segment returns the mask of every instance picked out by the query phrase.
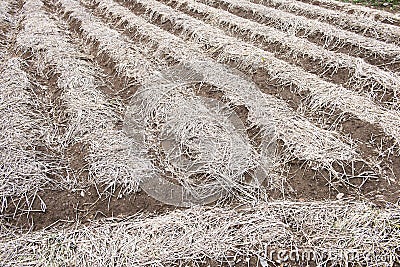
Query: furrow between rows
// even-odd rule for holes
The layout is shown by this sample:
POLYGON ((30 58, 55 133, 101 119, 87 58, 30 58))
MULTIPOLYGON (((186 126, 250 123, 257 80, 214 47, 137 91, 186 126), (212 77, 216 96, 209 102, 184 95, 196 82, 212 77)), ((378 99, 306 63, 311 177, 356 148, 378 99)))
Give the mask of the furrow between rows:
POLYGON ((305 67, 309 71, 313 71, 316 62, 320 66, 321 70, 316 73, 322 73, 325 79, 338 80, 339 83, 347 84, 356 90, 364 90, 368 92, 379 100, 383 98, 388 102, 395 102, 394 107, 398 107, 397 98, 400 88, 400 77, 398 74, 382 70, 375 66, 368 64, 362 59, 354 57, 341 53, 336 53, 321 47, 305 39, 290 35, 275 29, 234 15, 226 11, 214 8, 192 0, 176 0, 172 2, 178 3, 178 8, 182 10, 194 11, 215 26, 227 28, 242 37, 245 37, 256 45, 261 48, 265 47, 272 52, 277 51, 274 55, 284 53, 286 59, 290 59, 297 64, 305 67), (341 69, 349 72, 346 78, 341 78, 342 73, 341 69), (309 59, 308 64, 302 64, 305 57, 309 59), (279 48, 275 48, 278 44, 279 48))
POLYGON ((367 17, 351 15, 337 10, 324 8, 310 4, 303 3, 299 1, 277 0, 250 0, 253 2, 262 4, 285 11, 287 11, 301 16, 305 16, 309 18, 335 25, 343 29, 355 32, 366 36, 385 41, 400 44, 400 27, 380 22, 367 17))
POLYGON ((337 85, 324 81, 317 76, 309 73, 298 67, 291 65, 284 61, 275 58, 272 53, 267 52, 247 43, 238 40, 225 34, 222 30, 213 27, 205 23, 154 0, 133 0, 128 3, 136 4, 131 8, 142 8, 147 16, 148 20, 156 21, 158 19, 161 23, 170 22, 174 28, 179 29, 182 35, 201 44, 208 52, 219 55, 216 57, 222 62, 238 62, 237 67, 242 70, 249 71, 260 69, 267 71, 272 80, 277 80, 283 85, 293 85, 298 92, 304 92, 308 93, 308 99, 307 104, 312 111, 319 111, 329 108, 353 115, 361 120, 375 125, 381 128, 388 136, 393 137, 398 143, 400 140, 399 129, 400 131, 399 111, 393 110, 388 110, 377 105, 369 98, 358 94, 353 91, 337 85))
POLYGON ((250 15, 254 19, 265 24, 279 29, 284 31, 290 35, 296 34, 298 36, 305 38, 333 51, 342 50, 346 53, 355 56, 361 56, 367 60, 371 64, 376 64, 394 70, 398 71, 400 56, 400 47, 394 44, 387 43, 351 32, 340 29, 329 24, 299 16, 286 12, 277 9, 271 8, 245 0, 199 0, 199 2, 217 6, 235 12, 243 12, 250 15))

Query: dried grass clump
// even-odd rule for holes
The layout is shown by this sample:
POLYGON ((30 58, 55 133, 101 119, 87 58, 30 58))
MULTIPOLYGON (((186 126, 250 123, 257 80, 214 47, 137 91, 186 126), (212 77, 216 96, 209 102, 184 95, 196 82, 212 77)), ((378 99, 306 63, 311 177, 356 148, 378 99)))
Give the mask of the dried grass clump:
MULTIPOLYGON (((332 131, 324 131, 314 125, 287 106, 285 102, 269 95, 263 94, 255 85, 243 78, 243 75, 216 62, 202 53, 199 46, 189 41, 185 42, 178 37, 167 32, 135 15, 127 9, 110 0, 96 0, 91 3, 98 5, 97 11, 118 23, 124 25, 127 30, 136 32, 135 38, 143 39, 157 47, 153 56, 160 57, 166 56, 182 63, 202 75, 205 82, 216 87, 223 92, 226 99, 234 106, 245 106, 249 113, 247 119, 251 127, 256 126, 266 133, 272 127, 277 138, 284 142, 286 149, 282 154, 287 158, 280 159, 282 164, 295 158, 304 160, 316 168, 328 169, 333 181, 343 176, 332 168, 332 163, 360 161, 353 148, 341 141, 338 134, 332 131), (326 147, 332 148, 327 152, 326 147)), ((281 188, 281 184, 277 185, 275 179, 271 177, 270 185, 281 188)), ((346 177, 352 177, 348 173, 346 177)), ((264 158, 267 163, 268 158, 264 158)), ((280 169, 277 164, 276 169, 280 169)))
POLYGON ((331 47, 335 46, 339 48, 347 44, 356 47, 362 48, 368 51, 373 55, 378 57, 391 58, 395 62, 400 60, 400 47, 394 44, 391 44, 371 38, 362 36, 352 32, 343 30, 329 24, 310 19, 272 8, 268 7, 245 0, 202 0, 200 1, 208 4, 217 3, 223 3, 229 6, 230 9, 237 8, 249 12, 268 22, 282 30, 290 34, 294 34, 300 32, 304 32, 304 35, 309 35, 315 33, 322 34, 325 38, 325 43, 331 47))
POLYGON ((351 31, 355 31, 360 34, 368 34, 375 38, 381 39, 385 41, 390 41, 399 44, 400 42, 400 28, 396 26, 380 22, 368 17, 351 15, 334 9, 328 9, 318 6, 297 1, 279 0, 250 0, 253 2, 272 6, 281 10, 291 12, 297 15, 302 15, 311 16, 312 18, 316 18, 320 21, 334 24, 340 27, 351 31))
MULTIPOLYGON (((129 113, 132 127, 135 127, 135 135, 139 134, 144 137, 144 146, 149 148, 149 152, 153 151, 159 160, 157 166, 159 173, 165 176, 171 176, 177 179, 183 187, 185 192, 190 192, 190 198, 196 201, 211 201, 219 197, 221 189, 232 194, 239 192, 246 194, 248 191, 244 183, 246 174, 252 175, 252 171, 260 167, 263 171, 263 166, 255 149, 251 146, 240 119, 236 116, 236 122, 229 118, 233 111, 224 107, 218 101, 198 97, 190 86, 182 85, 176 67, 167 73, 172 76, 168 78, 156 76, 138 91, 133 99, 136 103, 132 105, 129 113)), ((186 68, 180 68, 181 72, 189 73, 194 71, 186 68)), ((260 187, 261 181, 254 184, 260 187)), ((149 181, 150 185, 155 182, 149 181)))
POLYGON ((11 58, 6 60, 1 67, 0 82, 0 174, 0 214, 7 208, 10 199, 14 199, 15 203, 24 202, 29 206, 37 194, 38 190, 50 182, 53 182, 49 175, 53 173, 57 167, 55 163, 45 151, 39 151, 39 147, 46 149, 46 145, 44 141, 51 132, 49 124, 40 112, 41 106, 33 91, 28 75, 23 71, 21 66, 22 62, 19 58, 11 58))
MULTIPOLYGON (((9 12, 12 10, 11 4, 6 1, 2 1, 0 4, 0 27, 1 25, 0 31, 3 36, 4 32, 4 28, 5 28, 9 25, 12 20, 12 17, 9 12)), ((0 40, 3 41, 5 40, 0 40)))
POLYGON ((21 15, 21 24, 24 28, 18 35, 16 41, 16 47, 20 52, 33 51, 37 59, 34 64, 38 72, 43 76, 48 77, 54 75, 59 75, 57 82, 57 86, 63 89, 61 97, 66 106, 65 111, 69 116, 69 125, 64 136, 65 140, 59 140, 64 148, 73 143, 82 141, 82 136, 96 129, 104 129, 112 127, 111 123, 115 123, 120 119, 116 112, 119 107, 110 103, 98 89, 99 86, 104 85, 101 81, 100 69, 94 66, 86 60, 80 58, 88 58, 79 52, 65 37, 67 33, 60 28, 45 12, 41 10, 43 3, 39 1, 29 1, 24 6, 21 15), (33 5, 37 3, 36 7, 33 5))
POLYGON ((155 171, 153 164, 146 156, 146 151, 138 145, 137 139, 127 138, 125 131, 116 131, 110 130, 101 134, 92 136, 92 139, 87 142, 90 144, 91 150, 87 156, 87 159, 90 164, 89 175, 95 178, 95 183, 104 185, 106 190, 113 192, 120 187, 120 196, 140 191, 139 186, 141 180, 153 178, 155 171))
POLYGON ((277 80, 284 86, 294 86, 296 90, 309 93, 309 101, 307 101, 312 111, 318 111, 327 108, 334 110, 339 109, 343 112, 352 114, 364 121, 380 126, 386 134, 394 138, 398 144, 399 140, 400 127, 398 119, 391 119, 393 113, 400 117, 400 112, 396 110, 388 110, 377 105, 369 98, 358 94, 353 91, 332 83, 324 81, 316 75, 308 73, 301 68, 294 66, 276 58, 270 53, 226 35, 222 30, 213 27, 201 21, 173 9, 154 0, 132 0, 132 2, 139 4, 146 10, 149 20, 159 19, 162 21, 170 21, 177 28, 182 29, 182 34, 198 43, 202 44, 204 48, 214 52, 219 51, 218 60, 222 62, 236 62, 239 69, 250 71, 261 69, 266 70, 273 80, 277 80))
POLYGON ((122 109, 122 105, 117 100, 112 101, 103 95, 99 89, 101 82, 101 70, 82 58, 87 58, 78 52, 77 48, 69 42, 68 36, 46 12, 42 10, 43 3, 38 0, 27 1, 21 12, 22 28, 16 39, 16 46, 21 51, 31 51, 35 57, 37 70, 45 77, 47 73, 54 75, 58 74, 57 84, 61 90, 61 98, 66 106, 65 110, 69 119, 63 140, 59 144, 66 148, 76 144, 89 144, 89 155, 83 155, 84 159, 89 161, 89 173, 95 175, 89 177, 93 183, 102 182, 108 187, 113 188, 119 180, 123 180, 127 191, 136 191, 141 177, 138 178, 136 169, 141 169, 143 159, 135 153, 130 154, 130 158, 120 158, 122 152, 112 153, 120 150, 120 147, 108 146, 113 143, 129 143, 129 140, 121 140, 122 130, 115 130, 115 125, 123 119, 119 113, 122 109))
POLYGON ((206 15, 208 20, 215 26, 228 26, 235 34, 246 35, 252 40, 262 37, 263 41, 272 44, 280 43, 283 47, 281 50, 287 49, 286 53, 291 57, 301 57, 306 56, 314 61, 318 61, 321 66, 328 70, 349 69, 351 76, 350 81, 355 83, 353 88, 359 90, 368 86, 371 96, 375 96, 378 91, 384 95, 387 93, 394 93, 394 97, 393 102, 398 102, 397 98, 400 88, 400 77, 395 73, 385 71, 375 66, 366 63, 363 59, 350 56, 346 54, 333 52, 323 48, 303 38, 299 38, 294 35, 288 35, 281 31, 275 29, 232 14, 223 10, 214 8, 192 0, 175 0, 180 5, 186 5, 187 8, 198 13, 206 15))
POLYGON ((251 259, 252 264, 263 266, 272 264, 271 255, 276 257, 279 250, 306 252, 314 252, 316 265, 325 265, 328 259, 333 266, 341 266, 349 264, 375 266, 391 266, 393 262, 400 260, 397 250, 400 244, 400 210, 398 206, 390 208, 378 209, 367 203, 319 202, 302 203, 296 202, 273 202, 238 208, 200 207, 177 211, 151 218, 141 213, 126 220, 104 221, 94 222, 90 225, 72 227, 60 230, 38 232, 6 239, 0 241, 0 257, 5 266, 69 265, 82 266, 163 266, 193 264, 204 264, 211 261, 234 265, 251 259))
POLYGON ((6 1, 2 1, 0 4, 0 17, 1 21, 3 21, 7 22, 10 17, 9 10, 10 12, 11 8, 10 4, 6 1))

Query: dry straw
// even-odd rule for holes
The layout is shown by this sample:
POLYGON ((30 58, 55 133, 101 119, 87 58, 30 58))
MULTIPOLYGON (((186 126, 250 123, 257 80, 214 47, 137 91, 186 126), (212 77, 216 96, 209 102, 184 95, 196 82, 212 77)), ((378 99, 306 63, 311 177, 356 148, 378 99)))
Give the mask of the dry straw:
MULTIPOLYGON (((90 151, 87 156, 90 165, 89 174, 95 179, 95 183, 105 184, 109 188, 113 190, 118 186, 122 185, 124 189, 124 193, 138 190, 136 188, 141 179, 150 179, 155 171, 155 168, 150 161, 140 155, 146 152, 146 149, 138 147, 134 140, 129 139, 121 132, 114 131, 109 128, 102 130, 93 128, 91 133, 81 137, 83 141, 89 140, 90 147, 90 151)), ((67 8, 66 9, 69 14, 69 19, 79 23, 83 35, 88 34, 85 39, 87 43, 96 44, 99 50, 99 55, 105 55, 115 62, 116 70, 121 66, 125 66, 119 70, 127 76, 131 73, 137 81, 145 81, 148 77, 149 73, 155 72, 151 63, 145 64, 146 60, 133 50, 130 46, 117 32, 110 29, 95 20, 79 6, 73 6, 74 2, 63 1, 67 8), (110 42, 110 37, 114 37, 113 42, 110 42), (92 31, 93 27, 97 30, 92 31)), ((71 70, 64 66, 59 70, 61 74, 59 83, 68 83, 67 75, 71 70)), ((35 22, 40 25, 56 25, 45 16, 45 13, 39 10, 34 14, 44 17, 45 24, 37 20, 35 22)), ((74 48, 68 44, 64 36, 60 35, 56 37, 65 47, 70 49, 73 56, 74 48)), ((69 60, 80 67, 80 72, 85 69, 79 61, 69 58, 69 60)), ((47 49, 47 54, 56 53, 58 48, 54 48, 50 46, 47 49)), ((93 119, 91 115, 82 126, 91 127, 90 120, 93 119)), ((106 111, 99 107, 93 107, 93 112, 101 111, 103 115, 106 111)), ((84 108, 91 105, 89 103, 85 104, 81 96, 80 103, 84 108)), ((69 88, 69 99, 75 96, 71 88, 69 88)), ((239 191, 243 191, 239 185, 231 186, 239 191)), ((90 83, 86 83, 86 90, 91 89, 90 83)), ((190 123, 197 123, 197 119, 191 118, 190 123)), ((42 41, 42 44, 55 38, 50 38, 42 41)), ((188 103, 187 107, 194 108, 193 103, 188 103)), ((75 73, 74 80, 78 80, 77 73, 75 73)), ((95 93, 96 89, 93 84, 92 92, 95 93)), ((23 39, 23 32, 19 38, 23 39)), ((39 32, 45 30, 38 28, 39 32)), ((106 123, 106 117, 102 123, 106 123)), ((68 88, 66 85, 61 88, 68 88)), ((183 104, 186 102, 181 99, 183 104)), ((45 38, 50 35, 48 33, 45 38)))
POLYGON ((4 1, 3 0, 0 4, 0 59, 3 63, 6 59, 6 48, 8 44, 8 40, 7 36, 8 32, 8 28, 10 27, 10 23, 12 23, 12 19, 10 13, 9 13, 12 9, 11 10, 11 6, 8 2, 4 1))
MULTIPOLYGON (((337 139, 336 134, 320 130, 303 118, 296 114, 287 107, 285 103, 270 96, 261 94, 255 86, 243 79, 233 74, 224 67, 205 57, 196 56, 197 52, 189 53, 190 49, 183 47, 181 39, 181 56, 185 56, 180 61, 187 64, 204 76, 205 81, 222 89, 228 98, 236 105, 245 105, 249 110, 249 120, 255 124, 270 128, 273 124, 277 129, 278 136, 286 142, 288 151, 295 156, 307 160, 330 165, 334 160, 352 160, 355 155, 351 148, 337 139), (328 154, 326 151, 325 146, 335 147, 328 154), (203 59, 205 63, 196 63, 195 59, 198 60, 203 59), (320 147, 319 151, 315 147, 320 147)), ((132 69, 128 66, 125 70, 125 77, 131 73, 136 73, 135 79, 141 81, 146 80, 146 76, 142 77, 139 75, 146 72, 151 64, 139 64, 146 60, 137 56, 137 48, 125 41, 124 38, 102 24, 96 19, 90 16, 76 1, 63 0, 58 2, 69 19, 79 24, 83 35, 90 35, 89 41, 103 48, 102 51, 118 65, 119 60, 126 58, 132 59, 130 65, 132 69), (102 34, 107 35, 110 31, 114 37, 114 47, 109 44, 106 38, 102 38, 102 34), (96 32, 87 32, 89 25, 94 25, 96 32)), ((165 32, 161 33, 150 30, 153 38, 164 39, 165 32)), ((168 42, 170 49, 173 44, 172 40, 180 39, 175 37, 168 42)), ((148 112, 148 117, 154 113, 148 112)), ((172 46, 172 50, 178 51, 172 46)), ((234 188, 239 189, 238 184, 234 188)), ((146 30, 142 25, 141 29, 146 30)))
POLYGON ((10 58, 6 60, 1 68, 0 83, 0 112, 1 116, 0 131, 0 166, 0 214, 6 209, 10 201, 14 202, 15 206, 27 204, 29 210, 32 203, 39 189, 43 187, 50 182, 49 174, 53 173, 56 167, 49 156, 37 150, 37 147, 47 147, 42 139, 50 134, 49 124, 39 111, 42 107, 34 93, 28 76, 22 69, 22 61, 17 58, 10 58))
POLYGON ((330 260, 329 265, 340 266, 349 264, 373 266, 392 266, 393 262, 400 260, 397 252, 400 238, 400 211, 398 206, 390 208, 379 209, 365 203, 327 202, 300 203, 296 202, 273 202, 238 208, 196 207, 182 211, 178 210, 154 217, 149 217, 144 214, 138 214, 127 220, 104 220, 61 230, 45 231, 3 239, 0 243, 0 258, 6 266, 36 266, 45 264, 51 266, 139 266, 203 265, 211 261, 233 265, 244 264, 251 259, 251 265, 268 266, 271 255, 276 257, 279 250, 298 252, 314 252, 316 266, 323 266, 330 260))
POLYGON ((393 13, 382 10, 366 7, 362 5, 358 5, 339 1, 331 0, 319 0, 317 1, 326 7, 333 9, 334 8, 339 9, 348 13, 353 14, 358 17, 365 17, 373 19, 379 21, 386 21, 390 23, 400 23, 400 15, 396 13, 393 13))
POLYGON ((0 135, 1 165, 0 170, 0 218, 12 216, 18 211, 24 211, 29 212, 33 210, 32 205, 36 199, 41 204, 40 211, 46 208, 40 196, 42 188, 57 187, 61 186, 69 177, 69 170, 67 165, 58 153, 56 141, 63 123, 55 124, 54 120, 58 115, 51 106, 51 100, 45 95, 38 94, 40 90, 48 89, 41 84, 32 81, 33 77, 26 72, 27 66, 25 61, 18 57, 12 57, 9 52, 13 47, 8 47, 15 38, 17 29, 17 20, 11 14, 15 12, 16 6, 4 1, 1 4, 1 17, 7 26, 2 29, 4 36, 4 45, 1 49, 2 59, 0 79, 0 108, 1 112, 0 135), (60 176, 62 172, 65 177, 60 176))
MULTIPOLYGON (((199 53, 195 46, 189 46, 179 38, 166 32, 134 15, 128 10, 117 4, 107 0, 98 2, 100 11, 112 17, 119 23, 126 24, 133 29, 137 29, 141 34, 138 38, 143 38, 159 45, 155 55, 166 54, 195 70, 203 76, 205 82, 215 86, 224 92, 225 96, 230 100, 233 105, 245 105, 249 112, 248 119, 252 125, 260 125, 267 129, 273 126, 279 139, 283 140, 287 148, 287 153, 293 157, 324 165, 329 165, 338 160, 341 161, 354 160, 356 156, 352 148, 338 139, 336 133, 319 129, 302 117, 291 110, 284 101, 279 100, 272 96, 263 94, 251 83, 209 58, 199 53), (333 148, 327 152, 326 147, 333 148), (166 44, 165 40, 169 40, 166 44)), ((66 0, 59 1, 64 12, 69 14, 70 19, 75 19, 83 25, 95 23, 95 21, 82 20, 83 8, 76 1, 66 0), (76 14, 81 14, 79 19, 76 14)), ((118 51, 109 50, 109 55, 114 54, 118 51)), ((103 26, 101 31, 109 31, 103 26)), ((129 56, 129 52, 124 55, 129 56)), ((96 24, 99 28, 101 25, 96 24)))
POLYGON ((68 17, 69 22, 73 21, 79 23, 79 30, 86 43, 94 48, 97 46, 97 56, 101 58, 102 57, 109 58, 110 61, 115 64, 114 68, 117 75, 122 76, 130 80, 135 80, 138 84, 142 84, 147 79, 156 71, 165 68, 166 66, 159 65, 157 66, 142 55, 147 50, 143 50, 130 44, 128 38, 124 38, 120 33, 115 30, 111 29, 102 23, 74 1, 59 1, 58 5, 65 7, 65 13, 68 17))
MULTIPOLYGON (((19 235, 0 221, 0 233, 4 234, 0 243, 0 260, 4 266, 167 266, 179 264, 207 264, 210 260, 232 264, 252 260, 265 267, 271 254, 266 252, 279 249, 308 250, 315 252, 317 265, 326 263, 323 252, 331 252, 333 264, 349 264, 375 266, 390 266, 394 260, 400 261, 398 254, 400 235, 400 211, 398 206, 379 208, 367 203, 329 202, 256 202, 234 208, 212 207, 194 207, 190 209, 173 211, 156 217, 141 213, 123 220, 109 219, 85 224, 19 235), (342 251, 356 251, 358 258, 339 258, 342 251)), ((135 190, 139 178, 149 174, 149 163, 138 155, 135 144, 120 131, 113 128, 120 117, 121 104, 111 102, 99 89, 101 81, 100 69, 89 63, 69 38, 70 33, 63 30, 62 25, 50 17, 43 9, 43 3, 37 0, 30 0, 25 3, 21 15, 21 30, 16 38, 17 50, 33 52, 37 72, 45 78, 47 73, 58 74, 57 84, 61 90, 61 98, 70 117, 68 135, 63 141, 66 147, 77 140, 90 144, 90 170, 100 179, 111 187, 117 183, 126 183, 127 190, 135 190)), ((173 55, 174 44, 183 49, 176 57, 203 75, 208 82, 222 88, 234 104, 242 103, 248 106, 250 122, 261 125, 273 122, 282 138, 296 151, 291 153, 309 159, 323 161, 323 157, 329 154, 328 161, 341 159, 348 160, 354 157, 353 150, 338 140, 333 132, 320 130, 272 96, 262 95, 257 88, 236 73, 198 53, 192 53, 196 60, 189 61, 191 49, 175 38, 171 38, 171 48, 168 42, 160 43, 159 48, 173 55), (328 153, 326 147, 335 148, 328 153)), ((104 35, 98 31, 87 39, 88 43, 97 43, 104 53, 120 60, 127 58, 134 60, 119 66, 120 73, 146 80, 141 68, 149 68, 151 63, 142 66, 136 62, 144 59, 138 54, 132 53, 137 57, 129 57, 133 46, 125 43, 101 24, 95 24, 103 27, 104 35), (105 36, 112 36, 117 39, 114 46, 105 36), (126 49, 127 55, 120 54, 117 49, 126 49)), ((13 104, 5 106, 20 118, 19 113, 25 114, 20 85, 15 82, 1 90, 13 96, 13 104)), ((166 33, 159 32, 152 26, 143 22, 141 32, 153 37, 153 43, 159 42, 166 33), (149 30, 159 33, 161 37, 154 36, 149 30)), ((18 81, 25 81, 24 86, 30 86, 23 73, 18 71, 18 61, 12 61, 6 71, 19 73, 18 81)), ((76 2, 62 0, 65 9, 76 8, 76 2)), ((0 79, 0 84, 6 83, 10 79, 5 76, 0 79)), ((85 15, 75 19, 90 22, 85 15)), ((20 144, 33 139, 28 136, 20 144)), ((30 125, 31 117, 27 123, 17 125, 30 125)), ((35 104, 28 100, 28 106, 35 104)))
MULTIPOLYGON (((281 124, 282 130, 285 129, 279 137, 288 140, 298 140, 292 145, 301 144, 301 148, 306 148, 308 143, 312 147, 318 147, 315 142, 311 142, 310 136, 314 132, 322 144, 335 139, 331 137, 324 140, 322 136, 328 133, 323 134, 320 130, 295 113, 283 102, 271 96, 263 94, 251 83, 216 62, 210 58, 201 53, 201 49, 195 44, 189 42, 185 42, 181 39, 147 22, 143 19, 135 15, 127 9, 109 0, 95 1, 99 6, 99 11, 112 17, 114 17, 117 22, 126 24, 129 29, 138 29, 138 38, 144 37, 157 44, 158 48, 155 54, 166 54, 183 63, 189 65, 204 76, 205 81, 223 90, 227 97, 235 105, 245 105, 249 111, 249 120, 256 125, 263 125, 263 120, 268 126, 268 120, 274 120, 276 117, 276 123, 281 124), (294 136, 283 137, 292 132, 288 130, 299 128, 299 134, 297 138, 294 136), (307 127, 311 131, 306 134, 301 134, 307 127), (302 125, 302 131, 294 120, 301 121, 298 125, 302 125), (301 141, 300 136, 304 136, 308 140, 301 141), (196 64, 196 61, 202 61, 207 63, 196 64), (224 75, 219 75, 219 73, 224 73, 224 75), (169 39, 168 43, 164 42, 169 39)), ((324 153, 326 158, 347 159, 351 158, 351 153, 346 152, 345 146, 339 145, 338 144, 333 147, 342 147, 341 153, 328 156, 324 152, 317 157, 318 152, 313 156, 303 150, 295 155, 301 158, 306 158, 312 160, 322 160, 324 153)), ((280 132, 280 126, 277 131, 280 132)))

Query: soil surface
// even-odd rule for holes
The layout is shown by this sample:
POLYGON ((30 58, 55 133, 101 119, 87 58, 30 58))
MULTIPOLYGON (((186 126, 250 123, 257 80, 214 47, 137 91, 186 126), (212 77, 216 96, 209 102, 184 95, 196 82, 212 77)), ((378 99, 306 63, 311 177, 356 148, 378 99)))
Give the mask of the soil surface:
POLYGON ((154 216, 176 209, 176 207, 166 205, 155 200, 142 191, 128 196, 112 196, 109 194, 99 194, 100 188, 91 187, 87 189, 77 190, 73 192, 65 190, 59 191, 51 190, 47 190, 37 193, 46 205, 46 211, 41 211, 41 203, 38 197, 35 199, 31 208, 36 211, 28 213, 24 212, 20 212, 13 216, 12 212, 16 206, 12 205, 8 208, 9 213, 5 212, 6 221, 12 225, 27 229, 38 230, 48 227, 71 223, 78 223, 86 224, 92 221, 104 218, 119 217, 126 217, 134 215, 139 212, 143 212, 154 216))

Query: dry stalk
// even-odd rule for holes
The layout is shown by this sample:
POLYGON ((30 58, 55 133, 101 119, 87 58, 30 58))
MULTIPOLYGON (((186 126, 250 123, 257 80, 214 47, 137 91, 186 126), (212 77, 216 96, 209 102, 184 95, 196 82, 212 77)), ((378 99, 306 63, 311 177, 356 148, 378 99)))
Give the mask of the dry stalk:
MULTIPOLYGON (((286 152, 295 157, 324 166, 329 165, 338 160, 353 160, 357 158, 353 149, 338 139, 337 133, 321 130, 289 108, 285 102, 277 99, 273 96, 262 94, 256 86, 242 78, 222 65, 203 55, 197 50, 190 47, 181 39, 164 31, 136 16, 123 7, 111 1, 98 1, 100 11, 110 16, 114 16, 118 23, 125 24, 131 29, 138 29, 142 35, 137 38, 145 37, 158 45, 155 55, 167 54, 204 76, 204 81, 221 89, 233 105, 245 105, 249 112, 248 120, 254 125, 262 126, 264 129, 275 128, 278 138, 284 141, 287 148, 286 152), (328 153, 327 146, 332 148, 328 153)), ((69 18, 78 21, 83 27, 90 24, 96 24, 100 32, 110 31, 83 12, 83 8, 76 1, 68 0, 62 0, 58 2, 62 7, 64 13, 69 14, 69 18)), ((110 49, 109 54, 111 56, 119 52, 110 49)), ((122 50, 126 51, 125 56, 129 58, 129 50, 122 50)), ((97 40, 101 40, 97 37, 92 37, 97 40)), ((116 42, 122 38, 118 37, 116 42)), ((103 44, 99 41, 99 46, 103 44)))
POLYGON ((330 8, 335 8, 353 14, 358 17, 365 17, 373 19, 379 21, 387 21, 391 23, 395 22, 400 23, 400 15, 398 14, 376 9, 350 3, 332 0, 319 0, 318 2, 330 8))
POLYGON ((99 74, 102 70, 81 58, 85 58, 70 41, 68 36, 46 12, 42 10, 43 3, 36 0, 26 2, 21 12, 22 28, 16 39, 16 47, 21 51, 31 51, 35 58, 37 71, 42 74, 50 72, 58 75, 57 85, 62 90, 61 97, 66 106, 66 112, 69 116, 68 128, 62 141, 64 147, 80 143, 89 145, 89 151, 85 158, 89 163, 89 173, 93 183, 102 184, 109 188, 115 188, 116 183, 125 185, 124 192, 137 192, 140 179, 138 175, 147 163, 130 145, 131 141, 122 135, 122 130, 114 130, 115 126, 122 118, 119 112, 121 105, 117 100, 111 101, 104 96, 99 89, 101 82, 99 74))

